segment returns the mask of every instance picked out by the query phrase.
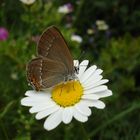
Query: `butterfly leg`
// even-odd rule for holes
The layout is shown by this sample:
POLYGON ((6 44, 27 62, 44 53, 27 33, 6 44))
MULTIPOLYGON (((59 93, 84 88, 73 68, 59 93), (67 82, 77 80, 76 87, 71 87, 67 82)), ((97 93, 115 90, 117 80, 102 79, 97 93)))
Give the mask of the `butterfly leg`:
POLYGON ((64 86, 65 83, 64 82, 61 86, 61 90, 59 95, 61 96, 62 90, 64 86))
MULTIPOLYGON (((73 90, 75 91, 74 82, 73 82, 73 90)), ((75 80, 74 80, 75 81, 75 80)))

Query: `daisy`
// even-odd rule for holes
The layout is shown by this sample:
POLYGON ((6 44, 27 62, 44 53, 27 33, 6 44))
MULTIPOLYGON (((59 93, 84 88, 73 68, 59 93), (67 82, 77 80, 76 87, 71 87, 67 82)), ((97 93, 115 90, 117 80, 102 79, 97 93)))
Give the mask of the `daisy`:
POLYGON ((40 91, 30 90, 24 94, 28 97, 24 97, 21 101, 22 105, 31 107, 29 111, 31 113, 36 113, 35 118, 38 120, 45 118, 44 127, 47 130, 51 130, 55 128, 62 122, 66 124, 70 123, 74 117, 77 121, 83 122, 86 122, 91 114, 92 113, 90 107, 94 107, 99 109, 103 109, 106 105, 101 101, 98 99, 105 97, 110 96, 113 94, 112 93, 104 84, 108 82, 108 80, 106 79, 101 79, 103 78, 101 74, 102 70, 96 68, 98 67, 94 65, 88 68, 87 68, 89 61, 87 60, 82 61, 79 65, 79 60, 75 60, 74 63, 75 66, 79 66, 79 73, 77 74, 78 80, 68 81, 70 82, 60 84, 48 90, 44 91, 40 91))

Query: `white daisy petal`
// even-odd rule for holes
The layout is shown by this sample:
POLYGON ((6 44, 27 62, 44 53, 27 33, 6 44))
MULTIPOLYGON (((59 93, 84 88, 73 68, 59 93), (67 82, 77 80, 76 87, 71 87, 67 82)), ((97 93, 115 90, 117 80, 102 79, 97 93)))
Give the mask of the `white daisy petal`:
POLYGON ((105 106, 104 102, 103 102, 99 100, 95 100, 94 103, 94 107, 99 108, 97 109, 101 109, 105 108, 105 106))
POLYGON ((62 116, 63 108, 61 108, 56 112, 55 112, 48 117, 45 121, 44 124, 44 128, 49 131, 50 130, 54 129, 55 128, 60 124, 62 120, 62 116))
POLYGON ((49 98, 44 98, 40 97, 36 98, 26 97, 21 100, 21 104, 25 106, 34 106, 39 104, 43 102, 47 102, 46 103, 50 101, 49 98))
MULTIPOLYGON (((85 83, 86 82, 82 83, 82 84, 85 89, 87 87, 93 85, 97 82, 101 80, 101 79, 104 77, 100 75, 96 77, 92 79, 94 79, 95 80, 85 83)), ((87 79, 87 81, 88 81, 88 80, 87 79)))
POLYGON ((95 100, 99 99, 99 96, 95 94, 84 94, 82 97, 82 99, 86 99, 95 100))
POLYGON ((82 83, 88 79, 92 74, 92 72, 93 74, 96 69, 98 67, 94 65, 90 67, 83 73, 82 77, 80 77, 80 82, 82 82, 82 83))
POLYGON ((89 107, 93 107, 93 103, 92 100, 84 99, 83 98, 80 102, 85 105, 89 107))
POLYGON ((79 61, 78 60, 74 60, 74 66, 77 67, 79 66, 79 61))
POLYGON ((47 96, 41 97, 43 96, 40 96, 36 97, 25 97, 24 99, 28 101, 29 101, 33 102, 31 101, 35 102, 46 101, 49 99, 50 100, 47 96))
POLYGON ((107 97, 112 95, 112 91, 110 90, 105 90, 107 91, 97 93, 96 95, 100 96, 98 97, 100 98, 107 97))
POLYGON ((25 95, 28 96, 33 96, 37 93, 36 92, 35 90, 30 90, 26 91, 25 95))
POLYGON ((87 86, 94 83, 98 81, 102 79, 102 78, 100 74, 104 71, 100 69, 98 69, 94 71, 88 79, 89 80, 86 80, 82 83, 86 86, 87 86), (101 78, 101 79, 100 79, 100 78, 101 78), (99 79, 99 80, 98 80, 98 79, 99 79))
POLYGON ((35 116, 37 120, 39 120, 45 117, 46 117, 51 114, 59 110, 61 108, 57 105, 53 106, 49 108, 47 108, 47 109, 37 113, 36 116, 35 116))
POLYGON ((99 75, 104 71, 100 69, 98 69, 94 72, 93 76, 95 77, 99 75))
POLYGON ((85 87, 84 89, 86 90, 99 86, 104 84, 108 82, 110 80, 106 79, 102 79, 104 80, 101 80, 93 84, 92 83, 85 87))
POLYGON ((85 60, 81 62, 79 66, 79 72, 78 77, 81 77, 82 75, 85 71, 89 62, 88 60, 85 60))
POLYGON ((38 97, 36 98, 40 97, 44 98, 45 97, 50 97, 51 96, 50 93, 45 91, 45 93, 42 91, 29 90, 27 91, 26 91, 25 95, 31 97, 38 97))
POLYGON ((107 86, 103 85, 100 86, 86 90, 85 89, 84 94, 88 94, 100 92, 107 90, 107 86))
POLYGON ((83 115, 78 111, 76 111, 78 110, 74 108, 73 110, 73 114, 75 119, 81 122, 86 122, 88 119, 88 117, 84 115, 83 115))
POLYGON ((86 100, 84 101, 83 99, 83 103, 87 104, 89 107, 95 107, 99 109, 101 109, 105 108, 105 105, 102 101, 98 100, 86 100))
POLYGON ((50 108, 56 105, 54 102, 50 102, 48 103, 42 103, 38 105, 34 106, 31 108, 30 108, 29 112, 32 113, 34 113, 42 111, 48 109, 46 108, 50 108))
POLYGON ((91 109, 86 105, 81 102, 79 104, 78 102, 75 106, 75 109, 81 113, 82 114, 86 116, 90 116, 91 114, 91 109))
POLYGON ((86 99, 85 101, 85 99, 81 101, 82 103, 90 107, 95 107, 99 109, 101 109, 105 108, 105 105, 102 101, 98 100, 88 100, 86 99))
POLYGON ((62 117, 62 121, 66 124, 70 123, 72 119, 73 115, 73 107, 67 107, 65 108, 64 108, 62 117))
POLYGON ((39 105, 37 104, 41 102, 35 101, 37 102, 33 101, 28 100, 28 97, 26 97, 21 100, 21 105, 28 106, 32 106, 39 105))

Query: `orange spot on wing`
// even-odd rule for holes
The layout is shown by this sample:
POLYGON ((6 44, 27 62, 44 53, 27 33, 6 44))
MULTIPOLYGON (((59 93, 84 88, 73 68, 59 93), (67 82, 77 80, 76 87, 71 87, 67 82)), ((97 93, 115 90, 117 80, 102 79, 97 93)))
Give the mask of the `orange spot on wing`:
POLYGON ((41 87, 40 84, 35 76, 36 75, 31 75, 30 77, 30 81, 31 83, 35 89, 35 90, 39 91, 41 87))

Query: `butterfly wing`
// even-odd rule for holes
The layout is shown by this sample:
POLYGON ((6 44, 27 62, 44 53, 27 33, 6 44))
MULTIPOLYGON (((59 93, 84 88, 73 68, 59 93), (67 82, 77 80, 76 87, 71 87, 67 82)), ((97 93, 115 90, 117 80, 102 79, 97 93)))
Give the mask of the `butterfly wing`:
POLYGON ((73 60, 71 55, 68 49, 67 44, 64 38, 60 32, 55 26, 52 26, 48 28, 42 35, 39 41, 38 46, 38 55, 48 58, 55 61, 60 61, 58 62, 64 63, 64 64, 68 70, 69 75, 70 74, 73 74, 74 72, 73 60))
POLYGON ((65 74, 67 70, 64 64, 60 62, 55 61, 47 58, 42 57, 38 57, 38 58, 33 59, 28 63, 27 68, 27 78, 29 82, 32 86, 32 87, 38 91, 38 90, 42 90, 53 86, 64 81, 65 79, 65 74))

